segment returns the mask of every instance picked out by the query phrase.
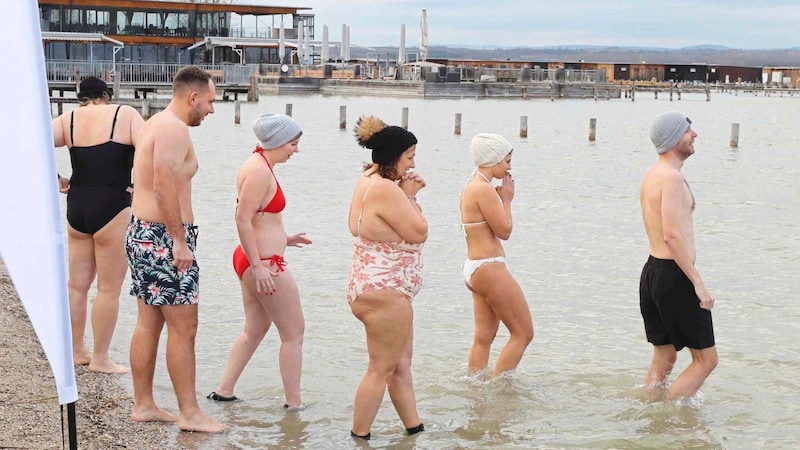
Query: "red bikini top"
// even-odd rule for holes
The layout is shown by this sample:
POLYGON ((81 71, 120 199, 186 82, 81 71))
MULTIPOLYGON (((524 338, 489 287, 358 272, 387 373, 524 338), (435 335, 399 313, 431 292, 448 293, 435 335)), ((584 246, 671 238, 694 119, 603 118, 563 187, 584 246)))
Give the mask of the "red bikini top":
POLYGON ((259 153, 267 164, 275 179, 277 185, 277 189, 275 194, 269 203, 262 209, 257 212, 276 213, 281 213, 285 208, 286 204, 286 200, 280 185, 275 176, 271 166, 263 153, 263 149, 257 147, 253 153, 259 153))

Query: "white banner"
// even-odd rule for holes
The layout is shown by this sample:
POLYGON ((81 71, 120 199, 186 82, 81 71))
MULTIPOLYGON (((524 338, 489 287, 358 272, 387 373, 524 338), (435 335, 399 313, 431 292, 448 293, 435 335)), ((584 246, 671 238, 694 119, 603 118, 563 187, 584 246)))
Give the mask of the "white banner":
POLYGON ((53 371, 60 404, 74 403, 78 397, 71 347, 71 328, 66 277, 65 238, 59 203, 50 111, 37 0, 3 1, 0 17, 0 44, 3 59, 12 65, 0 71, 0 86, 4 86, 3 107, 0 111, 0 134, 3 142, 0 151, 0 252, 53 371))

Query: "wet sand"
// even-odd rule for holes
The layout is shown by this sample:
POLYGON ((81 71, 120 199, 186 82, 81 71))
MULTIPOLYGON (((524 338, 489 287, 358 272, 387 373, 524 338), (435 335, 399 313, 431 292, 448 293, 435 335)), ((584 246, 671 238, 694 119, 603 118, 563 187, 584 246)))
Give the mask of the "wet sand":
MULTIPOLYGON (((62 416, 52 371, 5 267, 0 259, 0 379, 0 448, 21 448, 54 449, 68 448, 68 441, 62 445, 62 416)), ((130 448, 135 449, 170 448, 168 425, 134 422, 129 418, 133 400, 130 394, 130 375, 108 375, 91 373, 83 366, 76 369, 79 397, 76 407, 76 413, 79 449, 95 449, 130 448)), ((64 440, 67 440, 66 406, 63 410, 64 440)))

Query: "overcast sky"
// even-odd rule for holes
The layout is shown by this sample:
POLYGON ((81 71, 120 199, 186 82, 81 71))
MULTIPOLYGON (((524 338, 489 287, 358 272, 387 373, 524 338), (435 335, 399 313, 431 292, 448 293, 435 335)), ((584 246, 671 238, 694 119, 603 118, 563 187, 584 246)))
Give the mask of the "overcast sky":
POLYGON ((401 24, 406 25, 406 47, 418 46, 421 9, 427 10, 430 45, 495 47, 522 46, 592 45, 658 47, 674 48, 708 44, 747 49, 786 48, 800 46, 799 20, 800 16, 800 0, 705 0, 701 1, 675 0, 554 0, 550 1, 520 0, 509 2, 498 0, 432 0, 235 0, 236 3, 303 7, 310 7, 316 22, 316 39, 322 39, 322 25, 328 25, 330 40, 340 40, 343 22, 350 25, 350 43, 362 45, 399 45, 401 24))

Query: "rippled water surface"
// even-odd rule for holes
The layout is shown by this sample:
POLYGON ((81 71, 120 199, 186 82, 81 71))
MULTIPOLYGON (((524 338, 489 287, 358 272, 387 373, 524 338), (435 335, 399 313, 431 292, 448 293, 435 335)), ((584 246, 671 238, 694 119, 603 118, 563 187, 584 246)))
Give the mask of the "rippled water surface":
MULTIPOLYGON (((217 103, 217 112, 191 133, 201 162, 194 184, 196 221, 200 228, 198 255, 201 271, 201 302, 197 349, 197 388, 203 410, 231 426, 231 432, 215 437, 174 432, 172 446, 203 449, 309 448, 320 449, 358 448, 349 436, 354 393, 367 364, 363 326, 350 314, 344 292, 351 248, 345 219, 353 185, 369 153, 357 146, 351 133, 338 130, 339 105, 347 105, 349 130, 361 114, 376 114, 391 124, 400 124, 402 107, 409 107, 409 129, 418 136, 417 170, 429 184, 418 196, 431 226, 425 250, 425 286, 414 301, 415 321, 414 381, 426 433, 407 438, 387 397, 373 427, 371 447, 404 449, 573 448, 797 448, 800 443, 800 337, 797 275, 800 271, 800 226, 797 112, 800 98, 770 98, 713 94, 709 103, 703 95, 684 95, 683 101, 654 100, 641 93, 635 101, 445 100, 312 96, 262 96, 260 104, 242 104, 242 125, 233 125, 233 103, 217 103), (638 276, 648 252, 637 200, 640 177, 655 157, 647 136, 652 116, 668 109, 679 109, 691 117, 699 136, 684 171, 696 198, 697 266, 717 300, 713 311, 720 365, 690 404, 647 403, 638 391, 651 357, 638 308, 638 276), (277 362, 278 334, 272 329, 235 388, 242 401, 220 405, 202 398, 217 386, 231 345, 244 323, 238 282, 230 261, 237 239, 234 219, 236 172, 256 144, 249 125, 260 112, 283 112, 285 103, 293 103, 293 116, 305 127, 299 154, 275 170, 289 201, 283 216, 288 232, 306 231, 315 243, 308 248, 288 250, 286 256, 299 284, 306 320, 302 394, 307 410, 285 414, 277 362), (457 227, 459 193, 471 170, 468 141, 477 132, 501 132, 514 144, 513 169, 517 190, 513 203, 515 230, 506 245, 508 264, 524 290, 534 318, 535 337, 514 377, 487 382, 464 376, 473 330, 472 303, 460 274, 466 247, 457 227), (730 123, 741 123, 740 149, 728 148, 730 123), (593 117, 598 120, 597 143, 588 143, 588 122, 593 117), (454 113, 463 113, 463 136, 453 136, 454 113), (529 138, 517 138, 521 115, 528 116, 529 138)), ((137 311, 125 283, 112 351, 125 362, 137 311)), ((163 339, 156 374, 157 397, 165 407, 178 410, 164 361, 163 339)), ((508 334, 502 326, 490 362, 494 361, 508 334)), ((60 172, 69 173, 67 152, 58 150, 60 172)), ((684 370, 691 356, 681 351, 675 371, 684 370)))

